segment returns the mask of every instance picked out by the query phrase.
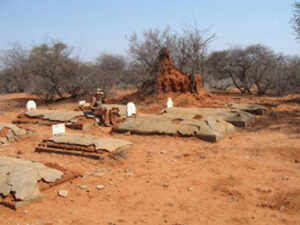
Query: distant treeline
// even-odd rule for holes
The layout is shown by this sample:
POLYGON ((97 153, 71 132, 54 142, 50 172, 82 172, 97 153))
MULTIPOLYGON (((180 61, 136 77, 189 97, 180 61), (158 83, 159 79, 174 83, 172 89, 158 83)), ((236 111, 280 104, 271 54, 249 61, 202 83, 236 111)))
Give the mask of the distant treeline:
POLYGON ((208 53, 209 44, 215 39, 215 35, 201 30, 197 27, 186 25, 180 33, 172 31, 169 27, 162 30, 158 29, 152 29, 146 30, 140 39, 134 32, 128 39, 129 48, 127 55, 102 54, 92 62, 84 62, 79 56, 74 54, 74 49, 58 40, 49 38, 44 43, 34 46, 30 49, 26 49, 17 43, 9 49, 1 51, 0 58, 0 93, 25 92, 36 94, 46 101, 50 102, 58 99, 74 97, 85 95, 100 87, 108 94, 113 86, 129 88, 139 88, 143 83, 150 87, 146 89, 149 95, 154 92, 159 68, 159 62, 158 55, 161 48, 166 47, 171 53, 172 58, 179 69, 192 73, 200 73, 203 77, 204 85, 214 88, 225 90, 233 85, 243 93, 283 95, 299 91, 300 83, 300 56, 287 56, 280 54, 276 54, 268 47, 258 44, 245 47, 236 47, 225 50, 208 53))

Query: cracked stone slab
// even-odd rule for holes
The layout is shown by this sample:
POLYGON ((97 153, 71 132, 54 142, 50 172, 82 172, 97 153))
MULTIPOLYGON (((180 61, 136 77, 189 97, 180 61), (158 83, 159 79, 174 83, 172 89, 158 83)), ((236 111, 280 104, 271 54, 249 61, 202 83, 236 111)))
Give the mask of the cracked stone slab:
POLYGON ((228 122, 238 127, 247 127, 249 123, 255 120, 255 115, 252 114, 241 110, 236 109, 218 108, 189 108, 174 107, 166 109, 165 109, 160 112, 160 113, 165 115, 169 117, 175 118, 179 116, 181 116, 188 119, 192 119, 196 117, 205 117, 209 116, 214 118, 228 122))
POLYGON ((49 140, 50 141, 61 144, 67 144, 76 145, 87 146, 94 145, 96 150, 103 150, 111 153, 116 151, 122 149, 128 148, 132 146, 132 143, 128 141, 123 140, 114 138, 102 137, 94 136, 83 134, 77 134, 79 133, 73 134, 66 133, 64 134, 59 134, 51 137, 49 140))
POLYGON ((12 191, 15 192, 15 198, 21 200, 29 199, 33 197, 38 196, 40 193, 39 188, 36 177, 30 173, 23 173, 19 171, 17 172, 12 172, 8 177, 7 181, 10 186, 12 191))
POLYGON ((63 176, 63 172, 47 167, 40 163, 34 162, 27 160, 12 158, 13 157, 0 156, 0 192, 3 196, 7 196, 11 192, 17 200, 26 200, 35 198, 39 196, 40 192, 38 184, 38 181, 42 179, 48 182, 54 182, 59 179, 63 176))
POLYGON ((261 105, 255 104, 238 103, 228 103, 231 109, 236 109, 245 111, 253 114, 260 115, 264 115, 266 113, 267 109, 266 107, 261 105))
POLYGON ((57 121, 64 122, 73 121, 76 117, 83 116, 84 116, 84 113, 80 111, 76 111, 58 110, 30 110, 26 112, 25 113, 26 116, 34 118, 35 117, 42 117, 43 120, 57 121))
POLYGON ((0 130, 4 128, 8 128, 12 130, 15 134, 17 136, 21 136, 19 137, 26 135, 27 133, 27 131, 26 130, 19 127, 14 124, 4 123, 0 123, 0 130))
POLYGON ((175 116, 163 115, 140 114, 136 116, 131 118, 127 118, 124 122, 120 124, 112 130, 115 132, 124 133, 130 131, 131 133, 148 135, 155 134, 162 134, 192 137, 197 137, 203 140, 214 142, 219 140, 228 134, 234 132, 235 129, 233 125, 227 122, 207 116, 202 118, 196 119, 189 117, 179 115, 175 116))

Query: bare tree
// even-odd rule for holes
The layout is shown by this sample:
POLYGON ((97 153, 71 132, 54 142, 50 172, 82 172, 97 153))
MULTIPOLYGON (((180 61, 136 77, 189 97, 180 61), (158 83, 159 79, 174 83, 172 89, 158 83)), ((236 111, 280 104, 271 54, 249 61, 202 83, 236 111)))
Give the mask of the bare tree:
POLYGON ((297 40, 298 39, 300 39, 300 2, 295 2, 294 5, 294 11, 292 21, 293 27, 296 33, 297 40))
POLYGON ((209 43, 215 39, 215 34, 210 35, 206 36, 207 30, 201 31, 197 25, 198 24, 191 25, 187 24, 183 29, 183 35, 179 35, 175 44, 176 50, 173 54, 174 62, 178 65, 180 70, 183 70, 192 73, 192 74, 199 73, 203 76, 206 59, 208 47, 209 43))
POLYGON ((266 93, 266 92, 269 88, 271 81, 272 73, 274 73, 274 69, 276 65, 276 59, 275 55, 272 50, 264 46, 258 44, 256 45, 252 45, 245 49, 251 63, 251 67, 249 72, 249 76, 252 78, 257 90, 257 94, 261 95, 266 93))
POLYGON ((33 48, 30 52, 28 62, 30 66, 30 73, 32 84, 32 93, 37 94, 47 101, 52 101, 58 98, 63 98, 70 97, 71 90, 75 89, 80 87, 80 84, 76 82, 75 78, 77 74, 78 68, 78 61, 72 59, 71 54, 73 49, 69 47, 65 44, 59 41, 54 40, 50 40, 48 43, 44 43, 38 46, 33 47, 33 48))
POLYGON ((252 93, 251 88, 255 84, 258 94, 264 94, 270 86, 271 79, 270 78, 274 68, 275 64, 275 56, 273 52, 268 48, 264 46, 260 45, 252 45, 245 48, 236 47, 225 51, 213 52, 210 56, 207 61, 209 65, 209 72, 216 78, 223 79, 227 77, 231 78, 234 85, 243 93, 252 93))
POLYGON ((124 57, 120 55, 116 55, 103 53, 97 59, 95 64, 99 69, 108 74, 108 81, 112 83, 111 84, 110 86, 115 85, 119 85, 123 82, 126 82, 127 78, 127 72, 126 74, 127 66, 127 62, 126 62, 124 57))
POLYGON ((13 43, 10 49, 4 50, 1 52, 0 59, 0 67, 1 71, 0 78, 1 79, 0 92, 4 93, 13 92, 23 92, 26 88, 26 84, 28 80, 28 70, 29 70, 27 58, 28 58, 28 51, 19 44, 17 43, 13 43))

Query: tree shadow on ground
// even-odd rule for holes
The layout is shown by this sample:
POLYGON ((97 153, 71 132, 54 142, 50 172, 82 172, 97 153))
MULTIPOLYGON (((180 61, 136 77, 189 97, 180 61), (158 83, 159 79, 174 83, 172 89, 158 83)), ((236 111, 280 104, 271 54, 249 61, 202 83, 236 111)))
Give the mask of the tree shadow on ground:
POLYGON ((247 129, 247 131, 252 132, 256 132, 262 130, 279 131, 286 134, 300 134, 300 110, 294 110, 292 111, 288 111, 272 112, 266 115, 262 116, 257 116, 255 122, 251 123, 247 129))

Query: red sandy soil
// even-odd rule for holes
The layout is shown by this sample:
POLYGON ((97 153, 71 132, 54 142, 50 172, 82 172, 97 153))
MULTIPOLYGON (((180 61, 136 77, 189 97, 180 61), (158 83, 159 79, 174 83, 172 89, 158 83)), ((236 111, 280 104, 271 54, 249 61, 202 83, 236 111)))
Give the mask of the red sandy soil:
MULTIPOLYGON (((261 97, 219 92, 220 98, 228 101, 256 103, 275 106, 267 115, 257 117, 257 122, 245 129, 240 129, 216 143, 210 143, 194 138, 185 138, 165 136, 145 136, 118 134, 110 134, 110 128, 96 127, 83 131, 79 131, 67 129, 67 132, 84 132, 88 134, 119 138, 133 142, 134 147, 129 151, 126 160, 116 161, 107 159, 103 162, 91 159, 73 156, 42 153, 34 153, 34 148, 42 140, 51 136, 51 127, 29 124, 23 125, 37 134, 0 147, 0 155, 24 158, 44 163, 53 162, 71 170, 87 174, 98 169, 104 176, 85 176, 64 188, 69 193, 67 197, 59 197, 57 191, 52 192, 40 201, 23 207, 15 211, 0 206, 0 224, 63 224, 88 225, 92 224, 107 225, 111 224, 122 225, 141 224, 154 225, 167 224, 171 225, 232 224, 300 224, 300 95, 293 95, 280 98, 265 96, 261 97), (104 189, 99 190, 95 187, 100 184, 105 184, 104 189), (79 189, 78 185, 87 185, 88 189, 79 189)), ((0 95, 0 122, 12 122, 24 109, 25 103, 31 96, 23 94, 0 95)), ((167 97, 155 104, 142 102, 137 105, 138 112, 155 112, 165 105, 167 97)), ((55 109, 75 109, 79 103, 68 101, 39 106, 40 108, 55 109)), ((173 100, 176 106, 185 99, 192 106, 201 106, 189 101, 188 95, 179 97, 173 100)))

